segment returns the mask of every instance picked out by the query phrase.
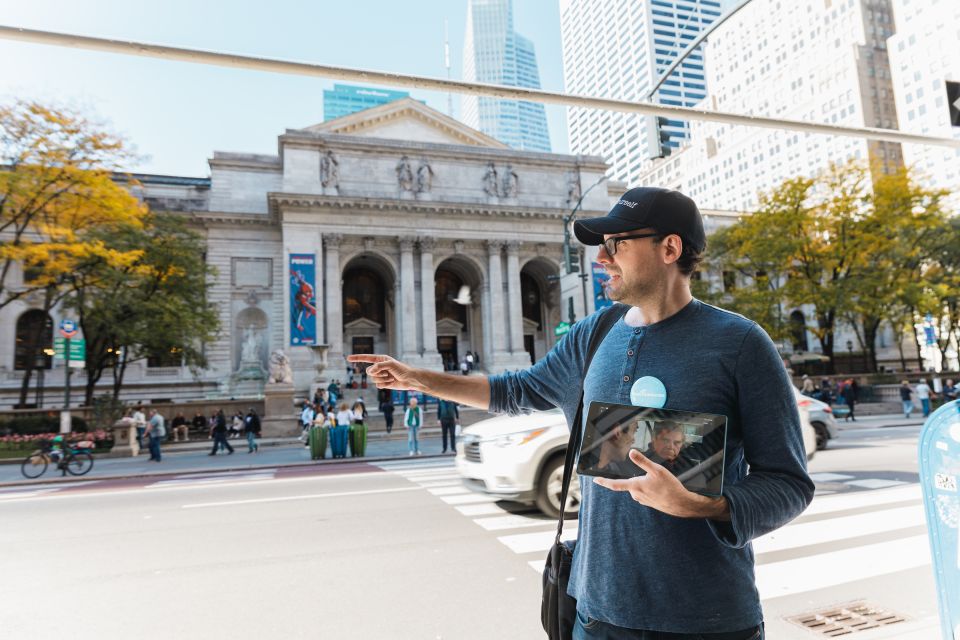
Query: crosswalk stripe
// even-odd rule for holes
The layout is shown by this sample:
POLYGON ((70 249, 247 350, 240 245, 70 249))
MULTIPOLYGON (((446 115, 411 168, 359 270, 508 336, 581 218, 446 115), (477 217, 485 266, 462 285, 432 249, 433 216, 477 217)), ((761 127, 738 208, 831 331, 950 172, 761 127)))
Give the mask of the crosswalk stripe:
POLYGON ((459 474, 446 471, 442 471, 440 472, 416 473, 395 472, 395 475, 414 481, 424 480, 422 481, 461 478, 459 474))
MULTIPOLYGON (((498 541, 505 545, 517 554, 536 552, 546 552, 555 539, 556 532, 555 527, 551 530, 522 534, 517 534, 498 537, 498 541)), ((577 536, 576 524, 569 521, 565 523, 562 540, 575 540, 577 536)))
POLYGON ((454 468, 455 464, 453 460, 445 460, 434 461, 430 460, 426 461, 420 460, 406 460, 385 462, 377 463, 376 466, 384 470, 391 471, 405 469, 445 468, 454 468))
POLYGON ((495 503, 479 503, 481 504, 476 504, 460 506, 455 507, 462 515, 469 516, 500 514, 506 513, 506 511, 495 503))
POLYGON ((869 478, 871 479, 855 480, 851 480, 844 483, 844 484, 868 489, 879 489, 908 484, 906 482, 902 481, 869 478))
POLYGON ((520 515, 504 515, 506 516, 478 518, 473 521, 488 531, 496 531, 509 529, 539 527, 548 526, 555 529, 556 523, 540 519, 528 517, 520 515))
POLYGON ((491 502, 497 502, 497 498, 476 493, 462 495, 440 496, 441 499, 448 504, 453 505, 471 504, 491 502))
POLYGON ((472 492, 467 487, 460 486, 433 488, 429 488, 428 492, 436 496, 442 496, 462 494, 469 494, 472 492))
POLYGON ((757 554, 761 554, 798 547, 838 541, 871 534, 914 527, 924 523, 924 513, 922 505, 916 505, 810 522, 789 525, 754 540, 754 549, 757 554))
POLYGON ((921 535, 847 549, 756 566, 756 581, 762 599, 767 599, 798 594, 856 581, 899 572, 930 564, 929 544, 926 535, 921 535))
POLYGON ((419 482, 420 485, 425 488, 440 487, 454 486, 461 485, 462 481, 458 478, 459 479, 447 479, 439 481, 419 482))
POLYGON ((867 493, 859 492, 836 495, 820 500, 814 500, 802 515, 807 516, 827 513, 868 506, 875 506, 892 503, 921 499, 921 491, 918 483, 908 486, 874 491, 867 493))

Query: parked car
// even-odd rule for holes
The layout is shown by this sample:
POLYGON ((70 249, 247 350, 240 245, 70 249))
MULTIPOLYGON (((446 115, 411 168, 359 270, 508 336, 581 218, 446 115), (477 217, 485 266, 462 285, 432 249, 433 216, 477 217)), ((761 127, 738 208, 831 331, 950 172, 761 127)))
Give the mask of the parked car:
MULTIPOLYGON (((558 517, 560 509, 560 497, 564 460, 569 433, 564 415, 559 409, 518 416, 500 416, 479 422, 465 429, 457 445, 456 466, 467 488, 505 500, 534 505, 547 516, 558 517)), ((809 461, 816 451, 816 435, 805 406, 799 406, 805 450, 809 461)), ((575 471, 570 487, 565 513, 570 515, 577 514, 581 497, 575 471)))
POLYGON ((829 440, 837 437, 838 433, 838 428, 833 409, 826 403, 810 397, 801 395, 798 399, 798 403, 801 407, 805 407, 808 411, 810 422, 816 433, 816 450, 823 450, 827 448, 829 440))

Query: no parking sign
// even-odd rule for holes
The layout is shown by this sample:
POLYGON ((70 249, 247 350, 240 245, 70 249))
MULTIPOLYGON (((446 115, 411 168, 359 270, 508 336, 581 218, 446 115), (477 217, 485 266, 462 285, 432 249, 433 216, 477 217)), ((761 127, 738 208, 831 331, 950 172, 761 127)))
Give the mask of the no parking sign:
POLYGON ((945 640, 960 638, 960 545, 957 540, 960 529, 960 492, 957 487, 960 476, 960 401, 953 401, 941 407, 929 417, 922 428, 919 443, 920 477, 938 596, 942 635, 945 640))

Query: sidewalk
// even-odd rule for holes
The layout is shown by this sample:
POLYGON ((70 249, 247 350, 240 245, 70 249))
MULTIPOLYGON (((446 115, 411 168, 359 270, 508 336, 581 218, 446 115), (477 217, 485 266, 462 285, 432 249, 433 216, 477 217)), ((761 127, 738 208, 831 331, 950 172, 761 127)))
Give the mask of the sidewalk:
MULTIPOLYGON (((366 456, 333 460, 329 457, 316 461, 310 460, 309 451, 297 438, 279 438, 262 440, 259 454, 248 454, 246 439, 229 440, 235 450, 235 454, 219 453, 215 456, 208 455, 212 447, 212 440, 166 445, 161 449, 162 461, 158 463, 149 461, 146 450, 135 458, 97 458, 91 471, 82 477, 62 476, 51 466, 44 475, 34 481, 22 477, 19 463, 0 465, 0 487, 110 479, 189 473, 213 473, 306 465, 355 463, 409 458, 406 437, 396 437, 396 430, 392 437, 371 438, 367 444, 366 456)), ((439 428, 424 427, 419 439, 422 455, 418 459, 441 456, 442 446, 439 428)))
POLYGON ((908 419, 901 413, 894 414, 870 415, 859 416, 858 414, 855 421, 846 421, 842 418, 835 418, 836 423, 840 429, 875 428, 897 427, 910 426, 920 426, 924 423, 925 419, 920 413, 915 413, 908 419))

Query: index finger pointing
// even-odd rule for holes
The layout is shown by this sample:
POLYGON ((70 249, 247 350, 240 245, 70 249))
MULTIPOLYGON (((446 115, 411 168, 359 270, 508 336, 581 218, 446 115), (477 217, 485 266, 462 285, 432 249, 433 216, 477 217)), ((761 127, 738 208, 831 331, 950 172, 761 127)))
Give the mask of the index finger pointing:
POLYGON ((348 362, 377 363, 385 361, 389 358, 389 356, 374 354, 352 354, 347 356, 348 362))

